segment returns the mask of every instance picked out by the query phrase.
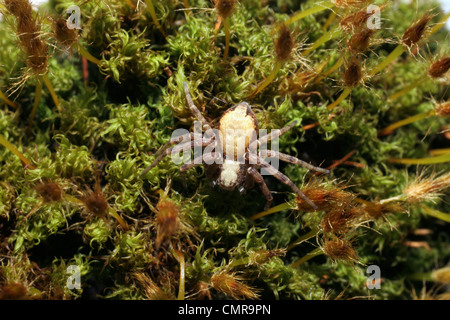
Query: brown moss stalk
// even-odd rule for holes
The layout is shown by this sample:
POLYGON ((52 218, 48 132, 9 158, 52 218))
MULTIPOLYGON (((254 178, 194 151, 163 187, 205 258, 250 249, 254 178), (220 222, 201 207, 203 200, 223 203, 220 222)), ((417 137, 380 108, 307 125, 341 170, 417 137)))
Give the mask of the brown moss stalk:
POLYGON ((231 32, 230 31, 230 16, 234 9, 237 2, 237 0, 216 0, 215 3, 215 7, 221 21, 223 21, 223 25, 225 36, 225 48, 223 56, 223 59, 226 59, 228 57, 229 51, 231 32))
POLYGON ((28 129, 31 129, 32 125, 33 125, 34 119, 36 112, 38 106, 42 95, 42 82, 41 77, 37 77, 36 79, 36 83, 35 96, 33 106, 30 115, 29 120, 28 129))
POLYGON ((431 110, 426 112, 420 113, 402 120, 396 122, 379 131, 378 136, 382 136, 390 134, 395 130, 403 126, 413 123, 431 116, 436 115, 435 110, 431 110))
POLYGON ((48 77, 47 74, 45 74, 41 76, 43 82, 47 88, 58 111, 59 112, 61 113, 62 111, 58 97, 51 82, 48 77))
POLYGON ((181 251, 174 250, 173 253, 180 265, 180 273, 179 288, 178 293, 177 300, 184 300, 185 298, 185 260, 184 256, 181 251))
POLYGON ((7 140, 4 136, 0 135, 0 144, 2 145, 9 150, 18 157, 21 161, 24 168, 36 169, 36 166, 32 164, 30 160, 29 160, 12 144, 7 140))
POLYGON ((334 27, 324 34, 318 39, 307 49, 302 52, 302 56, 307 56, 312 52, 318 48, 323 44, 342 35, 342 31, 337 27, 334 27))
POLYGON ((152 0, 145 0, 146 5, 151 17, 154 23, 158 29, 164 37, 167 37, 167 35, 160 23, 157 17, 154 5, 152 0))
POLYGON ((324 2, 319 2, 314 6, 306 10, 300 11, 292 15, 289 19, 285 21, 281 24, 276 27, 275 32, 277 31, 285 25, 288 25, 300 20, 308 16, 313 14, 327 9, 331 9, 334 5, 333 1, 322 1, 324 2))
POLYGON ((290 29, 284 24, 280 29, 278 38, 275 43, 274 49, 275 53, 275 62, 271 72, 266 79, 259 84, 255 90, 251 93, 249 97, 253 97, 267 87, 276 77, 279 71, 286 61, 290 58, 292 51, 294 47, 294 41, 290 29))
MULTIPOLYGON (((428 76, 433 80, 439 80, 445 77, 450 69, 450 57, 445 57, 438 60, 431 64, 428 70, 428 76)), ((389 100, 394 100, 399 98, 406 94, 412 90, 418 87, 423 83, 429 79, 426 77, 421 77, 414 81, 410 84, 401 90, 393 94, 389 98, 389 100)))
POLYGON ((450 162, 450 152, 442 155, 415 159, 416 158, 392 158, 388 159, 388 162, 392 163, 396 163, 408 165, 423 165, 436 164, 450 162))
POLYGON ((20 106, 16 104, 16 103, 12 101, 0 90, 0 99, 4 101, 6 104, 15 109, 18 109, 19 107, 20 106))

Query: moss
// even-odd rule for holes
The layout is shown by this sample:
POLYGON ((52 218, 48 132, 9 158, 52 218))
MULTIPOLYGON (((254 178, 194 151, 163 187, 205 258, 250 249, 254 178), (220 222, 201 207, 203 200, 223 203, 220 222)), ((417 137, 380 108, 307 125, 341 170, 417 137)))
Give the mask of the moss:
POLYGON ((356 57, 361 61, 362 80, 341 103, 330 109, 345 89, 345 67, 355 56, 345 45, 353 32, 345 31, 307 51, 356 8, 334 8, 335 18, 328 20, 332 11, 324 9, 287 25, 295 44, 281 64, 276 60, 278 27, 300 11, 316 7, 316 1, 240 1, 229 16, 230 40, 227 48, 225 29, 211 1, 189 0, 190 10, 185 10, 183 1, 153 1, 156 19, 142 0, 138 8, 133 8, 135 1, 83 1, 52 0, 39 9, 41 17, 65 17, 66 7, 80 5, 82 29, 78 33, 78 43, 69 48, 59 46, 48 24, 43 24, 41 39, 48 47, 47 75, 61 104, 56 108, 51 92, 43 89, 32 127, 28 127, 39 77, 25 72, 27 57, 14 30, 16 22, 5 10, 0 26, 0 91, 21 107, 17 108, 0 100, 0 134, 18 150, 3 142, 0 151, 0 297, 43 299, 130 299, 175 298, 184 280, 186 298, 209 298, 314 299, 367 297, 377 299, 410 299, 423 288, 421 275, 446 265, 450 256, 447 222, 428 215, 423 205, 448 214, 450 207, 444 200, 449 183, 444 180, 434 201, 409 202, 403 194, 406 187, 418 177, 449 171, 448 161, 422 166, 408 166, 391 161, 395 158, 422 159, 448 148, 448 119, 434 115, 401 127, 386 136, 379 133, 389 125, 413 115, 431 111, 450 97, 444 81, 428 80, 392 100, 392 96, 427 75, 430 63, 447 55, 448 30, 442 29, 419 42, 420 46, 405 51, 374 76, 370 73, 400 44, 404 32, 429 9, 438 14, 431 22, 432 28, 443 16, 436 1, 419 2, 417 6, 400 2, 382 9, 382 28, 372 36, 368 51, 356 57), (279 129, 296 121, 294 127, 279 138, 279 150, 318 166, 331 168, 330 174, 317 176, 304 167, 282 162, 279 170, 306 193, 314 178, 320 187, 349 195, 346 199, 333 199, 319 211, 303 212, 305 206, 296 202, 290 188, 273 177, 263 177, 274 198, 272 213, 257 218, 267 201, 257 185, 245 194, 211 186, 205 166, 188 169, 182 178, 179 167, 168 156, 143 176, 142 170, 153 163, 160 148, 169 141, 174 129, 192 130, 195 118, 186 102, 183 84, 187 84, 194 103, 213 126, 227 108, 243 100, 251 104, 261 129, 279 129), (342 234, 323 231, 324 218, 332 210, 351 211, 360 218, 342 234), (352 244, 357 262, 340 261, 321 253, 327 240, 338 238, 352 244), (382 275, 381 289, 367 289, 367 265, 379 265, 382 275), (68 265, 80 266, 82 288, 71 290, 66 286, 68 265), (39 195, 39 184, 50 181, 58 185, 62 193, 55 198, 39 195), (102 198, 102 215, 96 215, 86 202, 86 196, 94 194, 102 198), (170 228, 166 235, 157 217, 162 207, 169 211, 170 228), (100 62, 87 62, 80 45, 100 62), (241 294, 229 291, 230 283, 241 289, 241 294), (272 80, 261 90, 256 89, 267 79, 272 80), (298 245, 297 238, 312 235, 298 245), (57 244, 68 244, 63 253, 57 244), (180 268, 185 268, 184 279, 180 279, 180 268), (31 164, 24 167, 23 157, 31 164))
POLYGON ((104 59, 100 62, 101 66, 101 71, 106 75, 113 76, 116 81, 120 83, 120 76, 125 74, 129 77, 143 81, 153 78, 161 74, 163 70, 168 64, 168 58, 166 52, 158 53, 148 49, 149 45, 148 41, 144 40, 141 34, 130 34, 126 31, 122 29, 117 33, 112 36, 112 41, 108 47, 108 51, 104 52, 104 59))

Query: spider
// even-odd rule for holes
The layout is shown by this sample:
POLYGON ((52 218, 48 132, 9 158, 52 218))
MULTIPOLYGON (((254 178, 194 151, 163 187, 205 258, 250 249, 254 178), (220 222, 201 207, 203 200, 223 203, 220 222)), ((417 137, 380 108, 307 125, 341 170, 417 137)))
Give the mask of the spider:
POLYGON ((296 120, 279 130, 275 130, 256 139, 259 131, 256 117, 250 105, 244 101, 231 107, 220 117, 217 130, 213 130, 211 125, 207 121, 193 102, 187 83, 183 83, 184 91, 189 108, 195 117, 202 125, 204 135, 199 139, 195 132, 190 132, 184 135, 172 138, 157 152, 155 161, 142 172, 141 178, 168 155, 177 154, 184 149, 191 149, 195 147, 205 147, 203 154, 195 158, 192 162, 183 164, 179 169, 182 175, 189 169, 201 164, 205 164, 207 177, 212 180, 212 185, 227 190, 233 190, 237 187, 242 195, 254 186, 255 181, 258 184, 266 199, 266 209, 270 207, 273 197, 264 180, 263 176, 257 169, 264 168, 266 173, 273 176, 293 190, 299 200, 303 200, 316 210, 317 206, 301 192, 299 188, 285 175, 265 160, 266 157, 277 159, 290 163, 302 166, 321 173, 330 173, 325 169, 316 167, 295 157, 273 150, 257 150, 263 145, 277 138, 295 126, 296 120))

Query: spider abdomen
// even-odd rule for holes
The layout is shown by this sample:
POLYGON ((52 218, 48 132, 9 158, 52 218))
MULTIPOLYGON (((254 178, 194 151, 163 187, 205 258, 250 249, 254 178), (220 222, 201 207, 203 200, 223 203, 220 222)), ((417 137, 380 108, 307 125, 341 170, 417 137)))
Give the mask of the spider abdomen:
POLYGON ((219 122, 220 147, 223 154, 227 159, 234 160, 242 159, 244 154, 248 149, 251 140, 256 139, 258 126, 256 118, 250 106, 246 103, 242 102, 226 111, 221 118, 219 122))
POLYGON ((225 159, 222 165, 219 178, 219 184, 223 189, 230 190, 234 189, 238 185, 240 184, 243 176, 241 171, 243 170, 243 166, 240 162, 232 160, 225 159))

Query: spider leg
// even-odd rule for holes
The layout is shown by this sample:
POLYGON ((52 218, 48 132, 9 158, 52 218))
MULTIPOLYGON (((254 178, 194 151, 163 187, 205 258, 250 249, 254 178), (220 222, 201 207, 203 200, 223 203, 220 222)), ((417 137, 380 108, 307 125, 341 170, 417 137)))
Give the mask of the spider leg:
POLYGON ((180 168, 180 175, 182 180, 183 186, 187 189, 185 174, 186 171, 196 166, 200 165, 204 162, 214 161, 217 157, 217 155, 210 153, 206 153, 194 159, 192 163, 187 164, 183 164, 180 168))
POLYGON ((253 188, 255 183, 255 179, 254 178, 247 169, 247 173, 246 174, 244 186, 245 190, 249 190, 253 188))
POLYGON ((213 161, 216 157, 208 157, 211 156, 211 153, 206 153, 194 159, 193 163, 183 164, 180 168, 180 174, 182 183, 184 188, 187 189, 186 176, 186 171, 196 166, 200 165, 204 162, 203 161, 207 162, 208 161, 212 158, 213 161))
POLYGON ((284 184, 288 186, 296 193, 298 198, 300 198, 310 205, 314 210, 317 210, 318 208, 311 200, 307 198, 299 188, 286 176, 278 170, 266 162, 261 158, 253 154, 247 154, 248 157, 251 158, 251 161, 255 161, 258 165, 264 168, 273 176, 277 179, 284 184))
POLYGON ((269 150, 264 150, 260 151, 260 157, 262 158, 266 156, 269 157, 275 157, 283 161, 294 164, 303 166, 304 167, 310 170, 315 171, 322 173, 328 174, 330 172, 329 170, 314 166, 304 161, 297 158, 277 151, 269 150))
POLYGON ((191 141, 195 139, 195 136, 193 132, 189 132, 189 133, 179 136, 175 137, 172 138, 157 151, 155 155, 158 157, 168 148, 171 146, 171 145, 180 143, 182 141, 191 141))
POLYGON ((200 146, 204 147, 214 142, 214 138, 204 138, 202 139, 197 139, 183 143, 180 144, 165 151, 166 155, 170 154, 174 154, 178 153, 188 147, 191 149, 195 147, 200 147, 200 146))
POLYGON ((186 99, 189 107, 192 113, 193 113, 197 120, 201 122, 204 129, 207 130, 211 130, 211 126, 209 125, 207 121, 201 113, 200 111, 194 103, 191 96, 189 90, 188 85, 185 81, 183 84, 186 99))
POLYGON ((187 164, 183 164, 180 168, 180 172, 184 173, 186 171, 196 166, 203 164, 203 162, 210 162, 214 161, 217 157, 217 155, 212 153, 206 153, 194 159, 192 163, 187 164))
MULTIPOLYGON (((178 153, 188 147, 191 149, 198 146, 206 146, 210 144, 210 143, 214 141, 214 137, 209 139, 195 139, 182 143, 171 148, 167 149, 167 147, 182 140, 184 140, 179 137, 172 139, 162 147, 164 151, 159 154, 156 158, 151 165, 144 169, 145 170, 141 173, 141 177, 143 177, 153 168, 165 157, 169 154, 178 153)), ((185 137, 189 134, 191 138, 194 137, 194 133, 189 133, 180 137, 185 137)))
POLYGON ((155 154, 156 157, 152 164, 146 168, 144 170, 141 174, 141 178, 145 176, 145 174, 158 164, 166 155, 166 151, 171 145, 176 144, 186 139, 190 141, 194 139, 194 133, 189 133, 176 137, 172 138, 158 150, 155 154))
POLYGON ((271 141, 272 140, 277 138, 291 129, 298 123, 295 119, 293 122, 279 130, 272 130, 271 133, 265 135, 261 137, 257 140, 252 142, 250 146, 250 148, 255 148, 258 146, 263 145, 263 144, 271 141))
POLYGON ((252 167, 248 167, 247 171, 253 178, 258 185, 265 196, 267 201, 264 210, 267 210, 270 206, 273 200, 273 197, 265 182, 264 181, 263 177, 257 170, 252 167))

